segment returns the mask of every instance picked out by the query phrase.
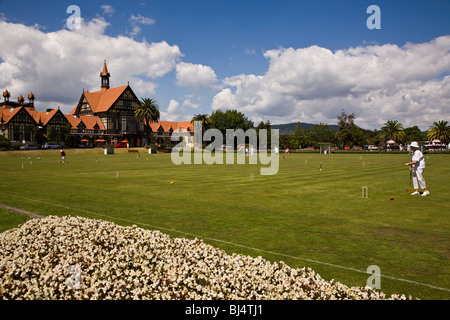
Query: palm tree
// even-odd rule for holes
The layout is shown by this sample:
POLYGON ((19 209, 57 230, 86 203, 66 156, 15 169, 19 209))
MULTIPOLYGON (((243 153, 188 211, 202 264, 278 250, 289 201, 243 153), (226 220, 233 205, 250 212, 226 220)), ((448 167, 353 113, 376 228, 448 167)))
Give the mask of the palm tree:
POLYGON ((158 104, 155 99, 147 98, 141 98, 140 104, 135 111, 135 115, 139 121, 143 121, 146 134, 147 142, 147 146, 149 143, 149 133, 150 123, 154 122, 155 123, 159 121, 160 117, 160 113, 158 104))
POLYGON ((401 123, 400 124, 397 120, 391 121, 393 120, 388 120, 381 129, 384 140, 386 142, 391 139, 397 142, 403 142, 406 134, 405 135, 404 129, 401 123))
MULTIPOLYGON (((201 122, 202 126, 202 131, 203 133, 210 128, 212 123, 210 118, 208 114, 195 114, 192 119, 191 122, 193 124, 197 121, 201 122)), ((205 143, 205 141, 194 141, 195 144, 200 145, 203 147, 205 143)), ((197 137, 201 137, 203 135, 201 135, 197 137)), ((194 129, 195 131, 195 126, 194 129)))
POLYGON ((200 121, 202 124, 202 132, 204 132, 208 129, 209 129, 211 125, 211 121, 208 114, 195 114, 190 122, 193 123, 196 121, 200 121))
POLYGON ((448 125, 448 121, 446 121, 442 120, 442 121, 435 122, 434 121, 433 126, 430 127, 428 132, 427 134, 427 138, 431 141, 435 139, 437 139, 446 144, 450 142, 450 126, 448 125))

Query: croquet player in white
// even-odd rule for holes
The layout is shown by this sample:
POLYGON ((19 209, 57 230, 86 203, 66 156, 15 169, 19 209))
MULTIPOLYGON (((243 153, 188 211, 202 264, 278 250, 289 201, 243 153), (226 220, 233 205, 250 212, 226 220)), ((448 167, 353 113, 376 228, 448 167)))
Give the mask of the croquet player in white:
POLYGON ((423 177, 423 173, 425 168, 425 162, 424 157, 421 151, 419 150, 419 146, 417 142, 412 142, 410 147, 412 154, 412 161, 404 164, 407 166, 410 166, 409 170, 412 170, 413 175, 413 184, 415 191, 410 195, 416 195, 420 194, 419 187, 424 190, 422 196, 426 196, 430 194, 430 193, 426 187, 425 181, 423 177))

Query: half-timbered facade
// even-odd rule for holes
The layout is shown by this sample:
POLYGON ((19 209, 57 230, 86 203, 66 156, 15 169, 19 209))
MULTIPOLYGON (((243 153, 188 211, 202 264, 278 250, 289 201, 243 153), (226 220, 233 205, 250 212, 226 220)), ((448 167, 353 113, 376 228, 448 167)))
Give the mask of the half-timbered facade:
POLYGON ((55 142, 62 145, 65 140, 65 136, 68 132, 67 127, 68 121, 62 112, 59 108, 57 109, 48 109, 47 111, 39 112, 39 121, 40 127, 44 133, 47 141, 51 142, 55 142))
MULTIPOLYGON (((175 146, 173 145, 179 142, 175 142, 171 141, 171 137, 173 132, 177 132, 181 134, 188 133, 192 137, 194 133, 194 127, 191 121, 176 122, 170 121, 159 121, 156 123, 150 123, 150 144, 162 145, 167 146, 175 146)), ((192 144, 191 140, 188 144, 192 144)))
POLYGON ((28 143, 32 144, 37 143, 42 143, 46 138, 47 132, 53 137, 52 142, 57 142, 64 141, 64 128, 67 122, 63 113, 58 109, 56 110, 50 109, 45 112, 39 112, 35 110, 34 103, 35 97, 33 93, 28 94, 29 103, 25 102, 23 96, 19 96, 18 101, 10 101, 10 94, 8 90, 4 90, 3 95, 4 101, 0 103, 0 133, 14 145, 28 143))
POLYGON ((2 108, 0 116, 0 130, 5 138, 6 138, 14 143, 20 144, 24 142, 29 143, 34 140, 38 124, 32 114, 25 107, 21 106, 20 107, 6 108, 2 108))
POLYGON ((77 105, 70 114, 76 118, 97 117, 102 124, 103 137, 110 141, 120 139, 129 141, 129 144, 139 146, 143 144, 144 132, 144 123, 137 120, 135 115, 135 111, 140 102, 129 85, 114 88, 110 88, 109 83, 109 79, 110 75, 105 61, 103 70, 100 74, 101 80, 101 90, 94 92, 83 92, 77 105))
POLYGON ((171 142, 171 135, 174 131, 186 132, 193 136, 193 126, 190 121, 179 122, 165 121, 160 121, 150 124, 150 141, 145 141, 145 133, 144 122, 138 120, 134 114, 140 103, 129 84, 111 89, 109 81, 110 75, 105 61, 103 68, 100 74, 101 82, 101 90, 93 92, 83 91, 77 104, 70 114, 64 114, 59 108, 38 112, 34 106, 35 97, 33 93, 28 94, 28 103, 21 94, 17 101, 10 101, 10 93, 7 89, 3 93, 4 102, 0 102, 0 135, 4 136, 14 144, 42 144, 46 142, 54 142, 63 145, 67 138, 67 133, 70 133, 73 146, 83 145, 87 146, 100 145, 94 142, 114 143, 126 141, 129 146, 158 145, 171 147, 178 142, 171 142))

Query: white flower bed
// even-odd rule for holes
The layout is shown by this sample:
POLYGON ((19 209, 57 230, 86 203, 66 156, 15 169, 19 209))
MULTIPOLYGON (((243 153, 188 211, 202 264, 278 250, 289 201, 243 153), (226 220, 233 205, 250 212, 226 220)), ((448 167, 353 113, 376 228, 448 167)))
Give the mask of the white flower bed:
MULTIPOLYGON (((228 255, 223 251, 196 239, 173 238, 158 231, 151 231, 136 227, 123 227, 110 222, 79 217, 50 217, 30 220, 20 227, 0 234, 0 299, 250 299, 386 299, 385 295, 367 287, 349 287, 334 281, 326 282, 310 268, 294 269, 281 262, 272 263, 260 257, 255 258, 239 254, 228 255)), ((392 295, 389 299, 406 299, 405 296, 392 295)))

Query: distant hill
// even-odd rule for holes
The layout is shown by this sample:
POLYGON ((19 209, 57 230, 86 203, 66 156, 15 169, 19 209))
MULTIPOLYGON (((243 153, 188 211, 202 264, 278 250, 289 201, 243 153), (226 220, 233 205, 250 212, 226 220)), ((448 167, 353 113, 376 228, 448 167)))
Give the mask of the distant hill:
MULTIPOLYGON (((297 122, 293 123, 285 124, 272 125, 272 129, 279 129, 279 134, 282 135, 289 135, 293 134, 295 129, 297 125, 297 122)), ((314 124, 304 123, 300 123, 300 125, 302 129, 306 129, 314 126, 314 124)), ((338 131, 338 126, 336 125, 328 125, 329 128, 333 130, 338 131)))

